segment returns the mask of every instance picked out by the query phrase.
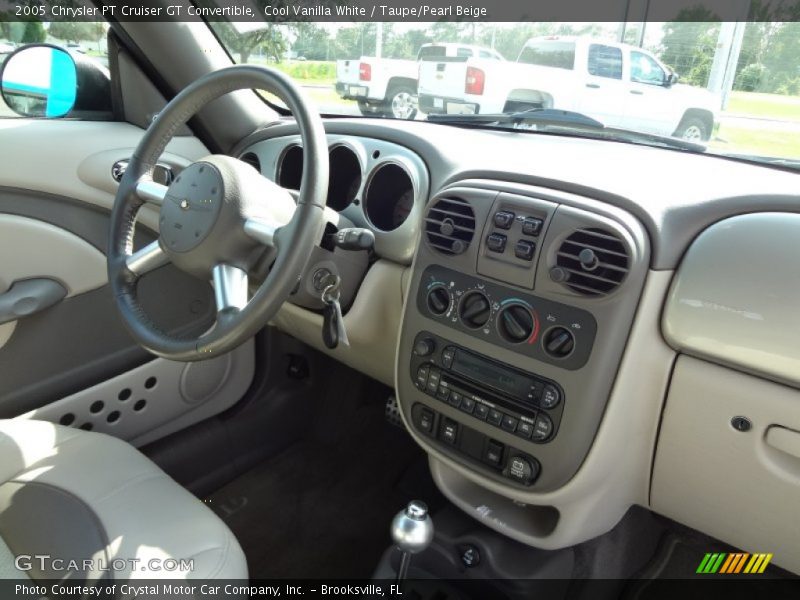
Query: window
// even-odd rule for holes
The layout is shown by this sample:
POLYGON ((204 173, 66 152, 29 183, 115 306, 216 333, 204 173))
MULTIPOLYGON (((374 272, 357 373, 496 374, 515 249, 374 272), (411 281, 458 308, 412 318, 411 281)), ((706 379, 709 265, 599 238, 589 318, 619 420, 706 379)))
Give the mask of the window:
POLYGON ((592 44, 589 46, 588 65, 588 70, 591 75, 614 79, 622 79, 622 51, 617 47, 598 44, 592 44))
POLYGON ((446 56, 446 50, 444 46, 438 45, 432 45, 430 46, 424 46, 420 48, 418 55, 418 60, 425 60, 439 58, 446 56))
POLYGON ((635 82, 658 85, 662 85, 665 80, 665 73, 661 66, 650 56, 641 52, 635 51, 631 51, 631 80, 635 82))
POLYGON ((458 48, 457 51, 456 56, 459 57, 464 57, 469 58, 473 56, 473 53, 471 49, 465 48, 458 48))
POLYGON ((570 70, 574 69, 575 55, 575 42, 548 41, 529 43, 523 49, 519 57, 518 62, 527 64, 566 69, 570 70))
POLYGON ((494 60, 498 60, 501 58, 496 53, 483 50, 480 50, 479 54, 480 58, 482 58, 494 60))

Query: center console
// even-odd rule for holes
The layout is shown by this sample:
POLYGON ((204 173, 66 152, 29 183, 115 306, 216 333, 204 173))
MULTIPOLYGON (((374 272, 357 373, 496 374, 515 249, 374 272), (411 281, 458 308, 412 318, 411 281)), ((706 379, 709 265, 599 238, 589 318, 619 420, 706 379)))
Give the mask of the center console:
POLYGON ((525 186, 473 179, 444 189, 428 204, 403 319, 396 375, 399 407, 413 435, 429 453, 468 474, 473 481, 491 483, 491 489, 508 489, 514 498, 558 489, 574 476, 589 451, 603 415, 647 271, 648 241, 640 223, 623 211, 582 197, 525 186))

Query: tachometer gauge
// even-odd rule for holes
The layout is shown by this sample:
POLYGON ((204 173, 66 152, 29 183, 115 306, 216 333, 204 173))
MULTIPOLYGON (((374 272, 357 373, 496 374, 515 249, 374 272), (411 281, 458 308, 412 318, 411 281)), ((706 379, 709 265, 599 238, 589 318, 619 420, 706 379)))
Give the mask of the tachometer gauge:
POLYGON ((413 190, 406 190, 397 200, 393 208, 392 215, 392 224, 393 228, 397 228, 405 222, 413 207, 414 197, 413 190))

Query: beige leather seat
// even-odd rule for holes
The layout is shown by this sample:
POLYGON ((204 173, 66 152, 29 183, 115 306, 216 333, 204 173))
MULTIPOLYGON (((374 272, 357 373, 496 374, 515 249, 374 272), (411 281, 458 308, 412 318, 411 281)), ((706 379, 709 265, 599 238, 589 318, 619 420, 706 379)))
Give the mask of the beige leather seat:
POLYGON ((230 530, 207 506, 176 483, 153 463, 129 444, 112 437, 37 421, 0 419, 0 577, 7 578, 26 576, 34 580, 53 579, 71 581, 167 579, 247 579, 245 555, 230 530), (36 555, 48 555, 63 562, 35 559, 36 555), (84 571, 83 559, 94 559, 91 567, 84 571))

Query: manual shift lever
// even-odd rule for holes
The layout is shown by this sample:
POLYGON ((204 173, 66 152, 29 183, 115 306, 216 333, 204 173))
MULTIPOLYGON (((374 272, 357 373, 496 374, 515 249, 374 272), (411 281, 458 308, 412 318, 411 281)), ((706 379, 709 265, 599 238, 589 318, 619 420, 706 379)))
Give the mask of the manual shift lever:
POLYGON ((393 541, 402 554, 397 576, 398 583, 406 578, 412 555, 424 551, 431 543, 434 533, 433 521, 428 514, 428 507, 423 501, 413 500, 393 518, 391 529, 391 533, 393 541))

